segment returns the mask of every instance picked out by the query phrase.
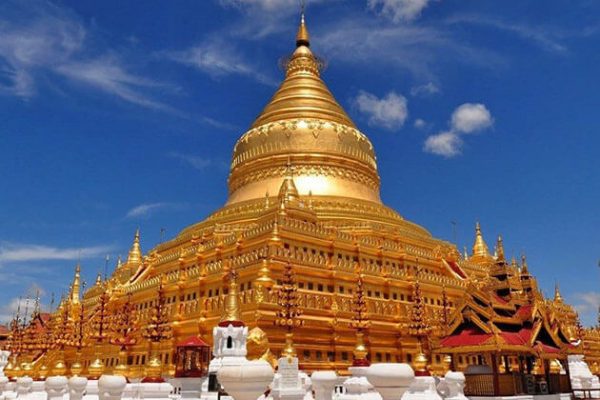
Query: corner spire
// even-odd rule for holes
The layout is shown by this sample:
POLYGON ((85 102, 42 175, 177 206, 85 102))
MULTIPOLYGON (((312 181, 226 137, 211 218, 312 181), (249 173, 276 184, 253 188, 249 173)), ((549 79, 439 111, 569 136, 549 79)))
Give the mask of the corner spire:
POLYGON ((137 228, 134 236, 134 240, 131 248, 128 255, 127 262, 128 265, 136 265, 136 266, 140 264, 142 260, 142 256, 140 244, 140 230, 141 229, 137 228))
POLYGON ((78 262, 75 269, 75 273, 73 281, 71 287, 71 303, 74 304, 79 304, 80 300, 80 289, 81 283, 80 272, 81 270, 79 262, 78 262))
POLYGON ((479 221, 476 224, 476 235, 474 244, 472 250, 472 256, 482 258, 489 258, 490 256, 489 251, 487 245, 484 241, 479 221))
POLYGON ((280 208, 284 209, 287 204, 298 199, 299 195, 298 191, 293 179, 293 169, 289 156, 286 166, 286 172, 285 177, 280 187, 278 196, 280 204, 280 208))
POLYGON ((526 258, 525 254, 522 254, 521 259, 521 275, 529 275, 528 267, 526 258))
POLYGON ((226 326, 237 323, 244 325, 241 320, 239 299, 237 277, 237 273, 232 265, 230 267, 228 274, 228 292, 225 301, 225 308, 219 326, 226 326))
POLYGON ((499 235, 497 239, 496 248, 496 261, 501 263, 505 262, 505 256, 503 244, 503 240, 501 235, 499 235))
POLYGON ((554 302, 563 302, 563 299, 559 289, 559 285, 557 281, 555 284, 554 302))

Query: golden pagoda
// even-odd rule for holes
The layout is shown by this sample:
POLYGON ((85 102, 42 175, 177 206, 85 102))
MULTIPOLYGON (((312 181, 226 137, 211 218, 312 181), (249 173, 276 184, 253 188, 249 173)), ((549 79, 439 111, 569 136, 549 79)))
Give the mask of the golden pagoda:
MULTIPOLYGON (((260 354, 296 354, 305 370, 323 369, 346 371, 356 357, 364 366, 371 362, 422 362, 422 334, 411 334, 411 313, 414 308, 414 285, 418 282, 419 319, 433 320, 443 312, 446 316, 468 300, 468 288, 499 285, 498 295, 513 293, 524 299, 528 290, 538 293, 524 260, 521 269, 505 262, 501 238, 496 247, 496 257, 490 254, 478 222, 471 256, 461 255, 454 244, 435 238, 424 228, 408 220, 382 203, 375 151, 367 136, 359 130, 321 79, 322 64, 312 51, 307 27, 302 16, 293 53, 285 64, 285 78, 267 105, 235 145, 228 181, 229 192, 226 204, 204 220, 188 226, 174 238, 160 244, 144 255, 140 246, 140 230, 136 231, 126 262, 119 261, 113 274, 105 281, 99 280, 80 297, 74 284, 70 302, 80 301, 87 313, 98 313, 98 304, 109 296, 106 311, 119 310, 125 301, 131 302, 140 332, 128 334, 127 363, 129 377, 142 377, 150 357, 168 373, 172 370, 175 343, 196 334, 211 343, 210 333, 226 312, 263 335, 271 349, 261 349, 260 354), (153 346, 153 353, 148 356, 149 338, 156 332, 146 332, 156 316, 156 293, 161 289, 161 315, 170 322, 171 335, 153 346), (302 313, 281 309, 291 303, 281 294, 284 287, 293 288, 293 303, 302 313), (293 349, 291 345, 291 329, 281 329, 281 320, 294 326, 293 349), (368 345, 363 341, 368 327, 368 345), (293 269, 293 286, 289 277, 293 269)), ((122 367, 124 352, 120 345, 101 342, 102 361, 107 373, 122 367)), ((556 314, 569 318, 552 322, 571 330, 575 320, 571 312, 559 301, 546 303, 546 307, 559 310, 556 314)), ((81 360, 87 369, 100 350, 84 347, 81 360)), ((57 359, 56 350, 48 350, 41 362, 57 359)), ((443 370, 444 356, 428 360, 443 370)), ((74 352, 66 354, 67 365, 74 361, 74 352)), ((435 338, 430 338, 431 347, 435 347, 435 338)))

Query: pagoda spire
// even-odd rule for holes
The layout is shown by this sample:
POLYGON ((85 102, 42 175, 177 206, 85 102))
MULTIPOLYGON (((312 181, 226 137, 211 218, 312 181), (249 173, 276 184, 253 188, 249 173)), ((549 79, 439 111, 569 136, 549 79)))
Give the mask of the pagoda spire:
POLYGON ((496 261, 500 263, 504 263, 506 260, 505 261, 505 256, 503 244, 503 239, 501 235, 499 235, 497 239, 496 248, 495 247, 496 255, 496 261))
POLYGON ((300 23, 296 37, 296 46, 298 47, 303 46, 310 47, 310 37, 306 26, 305 19, 305 4, 306 3, 302 2, 301 9, 301 16, 300 23))
POLYGON ((472 256, 476 257, 485 258, 489 258, 490 256, 487 244, 485 242, 481 230, 480 224, 478 221, 476 224, 476 232, 475 241, 472 250, 472 256))
POLYGON ((101 272, 98 272, 95 283, 96 286, 101 286, 102 284, 102 276, 101 272))
POLYGON ((522 254, 521 259, 521 274, 524 275, 529 275, 528 267, 525 254, 522 254))
POLYGON ((289 156, 286 166, 286 170, 285 177, 280 187, 278 196, 281 204, 286 204, 290 202, 299 198, 299 194, 296 186, 293 179, 293 168, 289 156))
POLYGON ((237 273, 234 267, 231 265, 227 275, 228 281, 227 283, 228 287, 228 292, 225 301, 225 308, 219 326, 226 326, 230 323, 240 323, 241 321, 239 298, 237 278, 237 273))
POLYGON ((563 302, 563 299, 559 289, 559 285, 557 281, 555 284, 554 299, 555 302, 563 302))
POLYGON ((127 262, 128 265, 139 265, 142 260, 142 256, 140 244, 140 230, 141 229, 137 228, 134 236, 134 240, 128 255, 127 262))
POLYGON ((81 270, 79 261, 76 265, 74 277, 71 287, 71 299, 70 299, 72 304, 79 304, 80 300, 80 295, 81 279, 80 274, 81 270))

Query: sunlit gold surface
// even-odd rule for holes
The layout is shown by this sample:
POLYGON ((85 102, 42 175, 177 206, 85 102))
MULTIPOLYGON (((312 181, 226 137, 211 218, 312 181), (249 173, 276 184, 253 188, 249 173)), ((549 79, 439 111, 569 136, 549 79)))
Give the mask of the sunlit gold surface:
POLYGON ((26 362, 22 364, 22 376, 32 377, 33 369, 32 363, 26 362))
POLYGON ((417 354, 413 362, 413 367, 415 371, 420 372, 427 372, 428 359, 427 358, 425 354, 421 352, 417 354))
POLYGON ((162 363, 156 351, 156 343, 151 343, 150 358, 149 362, 145 365, 145 371, 144 382, 162 382, 162 363))
POLYGON ((129 377, 129 369, 127 365, 127 352, 125 351, 120 351, 119 354, 119 362, 115 368, 114 369, 113 374, 123 376, 127 378, 129 377))
POLYGON ((105 370, 105 366, 103 362, 100 358, 99 356, 89 365, 88 370, 88 378, 91 379, 99 379, 104 372, 105 370))
POLYGON ((368 354, 368 350, 366 347, 364 340, 364 334, 361 330, 357 330, 356 335, 356 343, 353 352, 353 354, 356 360, 364 360, 368 354))
POLYGON ((346 113, 335 99, 320 77, 320 65, 308 46, 308 34, 305 24, 301 24, 297 39, 298 46, 286 65, 286 77, 278 90, 247 133, 242 136, 235 146, 229 181, 229 204, 264 197, 265 193, 276 193, 281 185, 287 162, 291 161, 295 171, 295 182, 301 195, 306 195, 310 192, 316 196, 335 196, 356 198, 379 203, 379 181, 374 150, 368 138, 357 129, 346 113))
MULTIPOLYGON (((344 374, 355 359, 382 362, 413 362, 416 369, 427 370, 428 354, 432 372, 447 369, 448 360, 432 357, 432 346, 445 329, 439 328, 440 313, 454 310, 467 300, 467 292, 503 285, 520 299, 526 299, 535 282, 531 280, 525 258, 507 267, 509 277, 505 283, 494 278, 497 261, 505 256, 501 240, 496 244, 496 258, 490 254, 478 223, 472 255, 461 255, 455 245, 432 236, 426 229, 406 219, 380 201, 380 183, 374 149, 368 138, 356 127, 321 80, 320 64, 310 51, 307 25, 299 26, 298 45, 287 64, 284 82, 248 131, 237 141, 232 160, 227 203, 202 221, 190 225, 174 237, 143 253, 140 244, 140 231, 136 232, 127 258, 106 281, 99 275, 96 284, 87 290, 80 301, 87 321, 97 319, 101 305, 106 298, 107 338, 95 348, 82 348, 81 363, 96 361, 98 350, 107 361, 105 373, 123 373, 122 339, 127 337, 127 349, 133 362, 127 375, 160 380, 162 361, 172 363, 176 343, 197 334, 210 345, 213 327, 221 321, 242 321, 257 335, 251 357, 273 360, 275 355, 297 355, 305 370, 329 369, 344 374), (125 336, 114 318, 128 298, 138 327, 125 336), (294 271, 295 300, 281 295, 289 265, 294 271), (421 300, 416 308, 414 296, 421 300), (356 296, 359 285, 363 293, 356 296)), ((537 307, 552 316, 552 327, 577 335, 575 311, 561 300, 555 301, 538 300, 537 307)), ((76 299, 71 295, 60 306, 49 326, 69 327, 72 321, 62 315, 77 315, 76 299)), ((600 328, 583 332, 590 362, 600 361, 600 328)), ((61 347, 45 350, 42 362, 52 365, 56 360, 64 360, 61 347)), ((74 347, 67 346, 66 360, 70 363, 78 358, 74 347)), ((455 358, 456 370, 468 366, 455 358)), ((402 201, 419 201, 406 194, 402 201)), ((90 376, 97 365, 92 362, 90 376)))
POLYGON ((62 358, 59 358, 54 365, 52 369, 52 374, 55 375, 65 375, 67 371, 67 368, 62 358))
POLYGON ((44 364, 39 367, 37 375, 39 379, 40 380, 45 380, 48 375, 49 371, 49 368, 44 364))
POLYGON ((76 361, 71 364, 70 371, 71 376, 81 376, 83 370, 83 366, 80 361, 76 361))

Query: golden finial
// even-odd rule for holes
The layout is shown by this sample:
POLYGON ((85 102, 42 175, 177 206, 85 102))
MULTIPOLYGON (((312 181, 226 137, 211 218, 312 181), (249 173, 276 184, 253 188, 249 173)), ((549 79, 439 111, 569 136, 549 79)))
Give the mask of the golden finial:
POLYGON ((557 281, 555 284, 554 302, 563 302, 563 299, 559 289, 559 285, 557 281))
POLYGON ((183 247, 181 247, 179 253, 178 262, 180 265, 184 265, 185 263, 185 251, 183 247))
POLYGON ((96 286, 101 286, 102 284, 102 276, 101 272, 98 272, 97 277, 95 283, 96 286))
POLYGON ((116 270, 119 270, 121 268, 123 264, 122 265, 122 260, 121 255, 118 255, 117 261, 116 270))
POLYGON ((521 259, 521 274, 523 275, 527 275, 529 274, 528 267, 525 254, 522 254, 521 259))
POLYGON ((237 276, 238 278, 237 272, 233 266, 230 266, 227 276, 228 293, 227 293, 225 301, 225 307, 224 312, 221 319, 221 323, 225 323, 225 325, 230 322, 241 322, 239 298, 238 289, 237 276))
POLYGON ((134 240, 131 248, 128 255, 127 262, 128 265, 139 265, 142 261, 142 255, 140 245, 140 230, 141 229, 137 228, 134 236, 134 240))
POLYGON ((274 282, 273 283, 273 279, 270 278, 269 273, 270 273, 269 268, 269 264, 268 259, 264 256, 261 263, 261 267, 259 271, 258 277, 255 281, 267 289, 272 287, 274 282))
POLYGON ((289 156, 286 165, 286 170, 285 177, 280 187, 278 196, 280 203, 280 207, 284 210, 286 204, 299 198, 299 194, 293 179, 293 169, 290 158, 289 156))
POLYGON ((310 45, 310 39, 308 31, 306 26, 305 19, 305 3, 306 2, 302 1, 301 8, 301 16, 300 25, 296 37, 296 47, 304 46, 309 47, 310 45))
POLYGON ((472 255, 476 257, 486 258, 490 257, 489 251, 487 245, 484 240, 481 230, 480 224, 478 221, 476 224, 476 235, 474 244, 472 250, 472 255))
POLYGON ((503 244, 503 240, 501 235, 499 235, 497 239, 496 248, 496 260, 499 262, 504 262, 505 260, 505 256, 503 244))
POLYGON ((279 215, 286 215, 286 209, 289 202, 296 201, 299 197, 299 195, 293 179, 293 173, 291 165, 289 158, 286 168, 286 175, 280 187, 278 196, 279 204, 279 215))
POLYGON ((79 304, 80 292, 80 288, 81 284, 80 279, 80 270, 81 272, 79 261, 76 265, 74 278, 71 287, 71 300, 72 304, 79 304))

